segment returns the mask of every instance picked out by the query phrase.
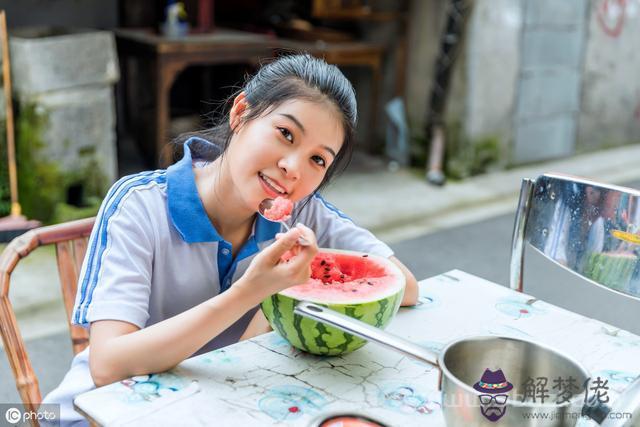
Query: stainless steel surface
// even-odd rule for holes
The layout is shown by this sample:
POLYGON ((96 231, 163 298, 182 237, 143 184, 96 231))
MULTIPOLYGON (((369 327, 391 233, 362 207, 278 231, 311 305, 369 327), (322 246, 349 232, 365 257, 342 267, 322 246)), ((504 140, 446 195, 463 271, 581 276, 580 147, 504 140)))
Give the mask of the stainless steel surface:
POLYGON ((631 414, 630 418, 619 419, 615 417, 606 418, 602 424, 602 427, 640 427, 640 376, 638 376, 630 386, 622 393, 620 397, 613 402, 610 412, 614 414, 631 414))
POLYGON ((480 393, 470 387, 480 379, 485 369, 502 370, 507 380, 514 388, 507 393, 506 411, 497 425, 514 426, 574 426, 581 411, 584 394, 583 385, 589 376, 588 371, 568 356, 538 343, 513 338, 492 336, 463 339, 452 343, 443 350, 442 363, 444 378, 442 387, 445 418, 448 426, 495 426, 497 422, 492 422, 481 415, 478 401, 480 393), (552 394, 553 379, 573 377, 578 388, 570 400, 557 405, 558 397, 552 394), (537 382, 539 378, 547 378, 550 395, 542 403, 539 397, 535 403, 532 398, 531 381, 537 382))
MULTIPOLYGON (((526 194, 522 195, 519 210, 523 206, 525 223, 524 241, 562 267, 606 289, 640 300, 640 192, 633 189, 599 183, 573 176, 545 174, 537 178, 528 208, 521 203, 526 194)), ((517 228, 522 225, 522 214, 518 212, 519 221, 515 225, 511 270, 511 288, 521 273, 523 266, 523 251, 519 251, 517 228)))
POLYGON ((324 307, 303 301, 295 309, 295 313, 325 323, 349 333, 378 343, 407 355, 437 366, 441 369, 442 406, 447 426, 460 427, 480 426, 487 427, 497 425, 481 414, 480 393, 471 387, 481 379, 485 370, 502 370, 508 382, 514 386, 505 394, 509 397, 503 407, 505 411, 500 421, 502 426, 574 426, 581 412, 584 395, 584 385, 589 376, 585 368, 568 356, 539 343, 508 337, 486 336, 459 339, 447 345, 439 356, 406 340, 324 307), (549 396, 545 402, 531 400, 528 379, 546 378, 551 385, 555 378, 574 378, 577 389, 567 401, 556 403, 557 396, 549 396))
POLYGON ((532 195, 535 181, 528 179, 523 179, 521 186, 520 194, 513 231, 512 244, 510 276, 510 288, 522 292, 522 270, 524 255, 524 247, 525 229, 532 195))
MULTIPOLYGON (((289 225, 284 220, 276 221, 271 219, 264 215, 264 212, 272 207, 274 199, 266 198, 260 204, 258 209, 258 213, 264 218, 269 221, 279 223, 283 226, 286 231, 289 231, 290 229, 289 225)), ((298 243, 302 246, 308 246, 311 244, 303 237, 298 238, 298 243)))
POLYGON ((398 351, 408 356, 428 363, 437 366, 437 354, 423 347, 417 345, 411 342, 353 318, 319 305, 302 301, 294 309, 294 313, 303 316, 328 324, 353 335, 369 340, 398 351))

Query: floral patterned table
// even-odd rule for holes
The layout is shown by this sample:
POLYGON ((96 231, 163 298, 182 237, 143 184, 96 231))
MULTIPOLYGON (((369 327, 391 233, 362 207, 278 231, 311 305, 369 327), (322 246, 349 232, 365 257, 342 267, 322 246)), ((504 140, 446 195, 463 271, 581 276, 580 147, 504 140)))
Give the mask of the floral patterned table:
MULTIPOLYGON (((75 399, 76 408, 96 424, 148 426, 169 425, 297 425, 306 426, 325 414, 339 412, 360 412, 392 426, 422 425, 445 426, 441 410, 437 369, 372 343, 344 357, 317 357, 296 350, 274 332, 187 360, 170 371, 155 375, 136 377, 82 394, 75 399)), ((445 343, 465 335, 505 335, 534 339, 566 352, 581 362, 596 377, 608 380, 610 399, 614 399, 640 372, 640 337, 592 319, 587 318, 458 270, 421 281, 419 305, 409 308, 402 308, 387 330, 429 348, 441 349, 445 343)), ((578 426, 592 425, 590 421, 580 420, 578 426)))

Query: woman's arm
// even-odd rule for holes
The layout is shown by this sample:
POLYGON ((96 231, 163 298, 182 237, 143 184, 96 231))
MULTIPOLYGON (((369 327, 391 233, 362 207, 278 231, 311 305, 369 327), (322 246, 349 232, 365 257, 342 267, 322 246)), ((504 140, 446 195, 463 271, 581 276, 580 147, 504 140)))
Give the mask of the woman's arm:
POLYGON ((404 274, 406 279, 406 286, 404 296, 401 305, 404 306, 411 306, 417 303, 419 291, 418 288, 417 280, 408 268, 399 260, 394 256, 392 256, 388 259, 399 267, 404 274))
POLYGON ((143 329, 127 322, 112 320, 97 321, 91 324, 90 345, 90 370, 95 386, 102 386, 132 376, 164 371, 171 368, 190 356, 212 339, 234 323, 245 313, 260 302, 256 292, 246 292, 247 287, 238 282, 227 291, 180 314, 143 329))
POLYGON ((261 310, 258 310, 255 314, 251 321, 242 335, 239 340, 241 341, 252 338, 259 335, 273 331, 268 321, 261 310))
POLYGON ((248 311, 260 303, 263 299, 288 287, 304 282, 309 279, 311 261, 317 251, 314 233, 305 226, 303 230, 295 227, 255 256, 244 275, 228 290, 180 314, 142 329, 128 322, 113 320, 102 320, 91 323, 89 363, 94 384, 101 386, 132 376, 164 371, 173 367, 191 355, 230 326, 248 311), (280 263, 282 254, 293 249, 297 255, 290 262, 280 263), (297 241, 302 236, 312 245, 303 247, 297 246, 297 241))

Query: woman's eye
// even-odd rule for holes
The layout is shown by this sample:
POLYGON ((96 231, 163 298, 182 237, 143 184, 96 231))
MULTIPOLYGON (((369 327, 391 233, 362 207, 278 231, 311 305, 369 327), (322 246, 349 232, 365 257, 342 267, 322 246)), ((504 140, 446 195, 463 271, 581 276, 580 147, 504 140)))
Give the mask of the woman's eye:
POLYGON ((327 166, 325 161, 321 156, 315 155, 316 156, 312 156, 312 160, 319 165, 323 167, 327 166))
POLYGON ((278 128, 278 129, 283 136, 290 142, 293 142, 293 135, 285 128, 278 128))

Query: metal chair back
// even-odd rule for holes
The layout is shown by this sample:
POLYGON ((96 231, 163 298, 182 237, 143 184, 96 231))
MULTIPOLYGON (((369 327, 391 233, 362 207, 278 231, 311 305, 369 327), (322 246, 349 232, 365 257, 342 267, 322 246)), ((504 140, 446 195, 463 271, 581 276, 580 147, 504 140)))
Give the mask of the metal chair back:
POLYGON ((543 255, 571 272, 601 287, 628 297, 640 300, 640 190, 605 184, 574 176, 555 174, 544 174, 534 180, 528 179, 523 180, 513 234, 510 273, 510 288, 523 292, 523 271, 525 246, 529 245, 543 255))

